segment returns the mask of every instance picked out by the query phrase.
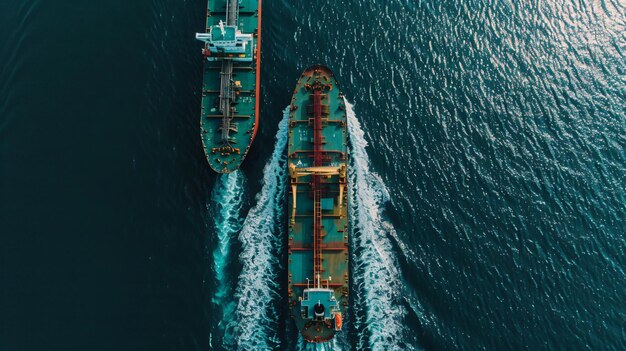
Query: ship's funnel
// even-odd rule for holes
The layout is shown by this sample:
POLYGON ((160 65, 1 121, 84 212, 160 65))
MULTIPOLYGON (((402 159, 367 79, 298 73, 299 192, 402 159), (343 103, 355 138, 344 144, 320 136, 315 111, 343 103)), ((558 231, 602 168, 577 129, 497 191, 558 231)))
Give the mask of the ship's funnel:
POLYGON ((316 320, 320 320, 324 318, 325 313, 325 309, 323 305, 318 300, 318 302, 314 307, 314 315, 316 320))

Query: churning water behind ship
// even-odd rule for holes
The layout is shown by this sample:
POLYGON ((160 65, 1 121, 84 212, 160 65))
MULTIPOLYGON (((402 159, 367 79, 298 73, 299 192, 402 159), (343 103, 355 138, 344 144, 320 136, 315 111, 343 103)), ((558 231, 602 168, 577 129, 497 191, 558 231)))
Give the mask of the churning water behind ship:
POLYGON ((284 212, 286 172, 286 157, 288 109, 284 109, 283 118, 279 125, 273 152, 263 171, 262 188, 256 199, 256 203, 248 213, 239 236, 242 248, 239 258, 243 265, 237 284, 236 297, 238 301, 233 319, 236 324, 234 337, 230 340, 226 340, 226 346, 230 345, 238 350, 271 349, 281 344, 278 339, 280 320, 276 301, 282 301, 282 290, 279 284, 280 272, 284 270, 284 265, 281 261, 284 235, 284 212))
POLYGON ((242 227, 243 222, 242 213, 242 208, 244 200, 244 176, 240 170, 229 174, 223 174, 219 176, 211 195, 211 202, 208 208, 208 213, 214 225, 214 232, 217 238, 215 248, 212 253, 211 268, 215 283, 211 307, 217 317, 213 319, 214 323, 211 328, 210 345, 222 343, 232 335, 235 324, 232 318, 237 303, 233 296, 234 289, 237 279, 231 276, 229 267, 232 263, 233 257, 232 246, 242 227))

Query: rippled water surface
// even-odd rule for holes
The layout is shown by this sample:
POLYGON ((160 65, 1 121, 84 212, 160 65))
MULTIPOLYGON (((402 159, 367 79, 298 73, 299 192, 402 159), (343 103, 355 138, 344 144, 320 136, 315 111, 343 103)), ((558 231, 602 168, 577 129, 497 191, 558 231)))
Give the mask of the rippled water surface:
POLYGON ((350 105, 352 266, 353 298, 345 334, 323 349, 359 350, 419 349, 430 350, 624 350, 626 339, 626 5, 620 0, 480 1, 463 0, 307 1, 266 0, 263 5, 262 128, 240 173, 220 179, 206 165, 198 132, 202 57, 193 33, 204 29, 205 1, 136 0, 93 3, 84 1, 4 0, 0 2, 0 202, 0 350, 113 350, 308 349, 289 322, 286 301, 282 222, 284 130, 279 127, 297 77, 310 64, 325 63, 334 70, 350 105))

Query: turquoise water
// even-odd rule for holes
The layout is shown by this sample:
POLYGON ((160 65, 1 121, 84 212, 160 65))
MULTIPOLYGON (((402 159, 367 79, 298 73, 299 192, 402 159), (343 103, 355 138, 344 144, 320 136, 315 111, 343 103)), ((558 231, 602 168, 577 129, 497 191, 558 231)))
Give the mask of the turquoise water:
POLYGON ((0 215, 0 350, 118 350, 307 349, 287 319, 281 226, 282 200, 281 121, 297 77, 309 64, 326 63, 334 70, 351 105, 351 202, 353 299, 344 334, 325 349, 358 350, 418 349, 431 350, 624 350, 626 343, 624 292, 626 288, 626 7, 621 1, 408 1, 264 1, 261 129, 239 175, 219 179, 206 165, 199 136, 201 68, 200 44, 192 38, 203 26, 206 4, 201 1, 138 0, 105 2, 4 0, 0 4, 0 215), (226 191, 228 182, 238 184, 235 191, 226 191))

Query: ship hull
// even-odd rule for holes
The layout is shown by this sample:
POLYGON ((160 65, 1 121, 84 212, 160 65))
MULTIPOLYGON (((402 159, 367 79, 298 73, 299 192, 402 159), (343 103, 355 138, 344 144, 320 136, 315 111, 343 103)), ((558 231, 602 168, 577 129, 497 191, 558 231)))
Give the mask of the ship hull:
MULTIPOLYGON (((203 68, 202 103, 201 108, 201 137, 207 161, 213 170, 219 173, 230 173, 238 169, 245 158, 256 135, 259 124, 259 104, 261 41, 262 0, 242 0, 239 4, 239 8, 237 28, 243 33, 248 33, 252 35, 252 45, 250 49, 251 61, 246 61, 235 55, 210 55, 207 45, 203 51, 205 57, 203 68), (232 104, 233 108, 228 123, 228 134, 226 139, 222 130, 224 123, 223 113, 220 109, 220 97, 223 92, 222 76, 224 60, 230 60, 232 64, 232 81, 238 83, 236 99, 232 104)), ((208 6, 206 24, 206 31, 226 20, 226 0, 208 0, 208 6)))
POLYGON ((349 283, 347 170, 348 159, 347 140, 347 118, 344 100, 332 70, 320 65, 307 68, 296 85, 290 106, 288 160, 289 173, 288 220, 289 235, 288 240, 288 291, 291 317, 304 339, 309 342, 325 342, 332 339, 341 326, 348 304, 349 283), (321 305, 318 319, 314 309, 315 305, 321 305))

